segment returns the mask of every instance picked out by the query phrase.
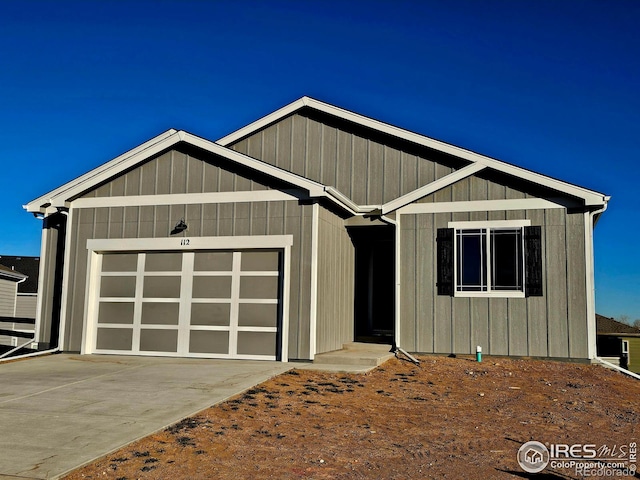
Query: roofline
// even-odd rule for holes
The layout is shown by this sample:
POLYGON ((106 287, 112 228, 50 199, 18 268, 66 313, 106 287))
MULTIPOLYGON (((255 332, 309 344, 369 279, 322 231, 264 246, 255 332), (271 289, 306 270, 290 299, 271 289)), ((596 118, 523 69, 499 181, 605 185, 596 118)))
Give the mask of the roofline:
POLYGON ((629 333, 609 332, 596 332, 598 336, 599 335, 614 336, 621 337, 623 336, 628 337, 640 337, 640 333, 629 333))
POLYGON ((0 277, 4 277, 11 280, 22 281, 26 280, 29 276, 14 270, 8 270, 0 269, 0 277))
POLYGON ((151 148, 177 132, 175 129, 169 129, 161 134, 122 154, 110 161, 94 169, 35 199, 27 203, 23 208, 29 212, 36 213, 44 213, 43 206, 50 204, 49 199, 60 195, 77 184, 91 180, 94 176, 107 170, 114 169, 133 155, 137 154, 151 148))
POLYGON ((38 213, 46 213, 47 206, 60 207, 69 207, 68 203, 71 199, 104 182, 150 157, 182 142, 195 146, 249 168, 291 184, 307 191, 311 197, 325 196, 324 185, 235 151, 218 144, 186 132, 172 129, 156 137, 77 178, 23 206, 29 212, 38 213))
POLYGON ((584 200, 586 206, 596 206, 605 205, 610 197, 603 194, 538 173, 453 145, 352 112, 309 97, 305 96, 289 104, 216 141, 218 144, 226 146, 259 130, 303 108, 308 107, 386 134, 476 163, 480 163, 492 169, 530 181, 584 200))

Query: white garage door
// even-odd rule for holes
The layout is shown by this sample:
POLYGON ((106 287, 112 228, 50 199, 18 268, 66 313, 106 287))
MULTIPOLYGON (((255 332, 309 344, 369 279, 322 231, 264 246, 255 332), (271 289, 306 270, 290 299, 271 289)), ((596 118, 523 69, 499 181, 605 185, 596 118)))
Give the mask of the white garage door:
POLYGON ((115 252, 100 254, 94 326, 92 352, 105 353, 223 358, 276 359, 279 355, 279 328, 281 313, 282 250, 250 250, 236 251, 205 250, 191 251, 115 252))

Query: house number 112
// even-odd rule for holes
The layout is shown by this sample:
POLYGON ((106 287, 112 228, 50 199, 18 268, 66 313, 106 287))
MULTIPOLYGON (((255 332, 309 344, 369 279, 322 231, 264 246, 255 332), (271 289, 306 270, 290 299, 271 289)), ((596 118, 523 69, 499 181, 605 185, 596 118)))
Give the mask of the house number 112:
POLYGON ((182 246, 186 246, 190 245, 190 239, 186 238, 184 238, 180 240, 180 245, 182 246))

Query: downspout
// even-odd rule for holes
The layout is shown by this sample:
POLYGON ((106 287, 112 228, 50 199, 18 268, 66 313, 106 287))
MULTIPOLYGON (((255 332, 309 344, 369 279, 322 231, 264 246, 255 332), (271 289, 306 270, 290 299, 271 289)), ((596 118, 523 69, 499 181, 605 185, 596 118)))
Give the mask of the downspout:
POLYGON ((636 379, 640 380, 640 375, 623 368, 607 361, 601 358, 596 356, 594 360, 595 360, 607 368, 613 369, 619 371, 619 372, 630 376, 636 379))
POLYGON ((600 216, 607 208, 609 197, 605 197, 603 206, 596 210, 589 212, 588 216, 589 220, 589 225, 584 225, 588 230, 588 262, 589 266, 588 275, 588 297, 587 308, 588 336, 589 346, 588 344, 589 354, 589 358, 597 358, 597 331, 595 305, 595 273, 594 250, 594 230, 597 220, 596 216, 600 216))
POLYGON ((398 345, 399 340, 400 314, 400 274, 399 248, 400 242, 400 232, 398 226, 398 221, 386 216, 380 210, 379 218, 384 222, 394 227, 396 235, 395 250, 396 254, 395 263, 395 299, 395 330, 393 350, 397 357, 399 352, 406 356, 414 364, 419 365, 421 362, 411 355, 405 350, 398 345))
MULTIPOLYGON (((17 305, 18 289, 18 285, 24 282, 29 278, 27 277, 26 277, 16 282, 16 293, 14 307, 14 311, 13 316, 16 317, 17 315, 17 305)), ((15 322, 13 326, 15 329, 15 322)))
POLYGON ((0 357, 0 363, 20 359, 39 356, 44 355, 60 352, 60 347, 56 347, 52 349, 40 351, 35 352, 11 357, 7 357, 9 354, 22 348, 30 343, 33 343, 34 339, 30 339, 30 340, 22 345, 18 346, 2 355, 3 358, 0 357))

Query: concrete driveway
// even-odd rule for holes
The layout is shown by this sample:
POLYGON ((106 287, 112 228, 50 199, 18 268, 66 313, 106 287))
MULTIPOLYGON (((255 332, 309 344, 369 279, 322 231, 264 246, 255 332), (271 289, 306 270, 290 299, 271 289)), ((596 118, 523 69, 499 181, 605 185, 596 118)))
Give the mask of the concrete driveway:
POLYGON ((0 479, 39 479, 56 478, 75 468, 247 389, 273 376, 292 368, 290 364, 277 362, 167 358, 60 354, 29 359, 0 365, 0 479))

